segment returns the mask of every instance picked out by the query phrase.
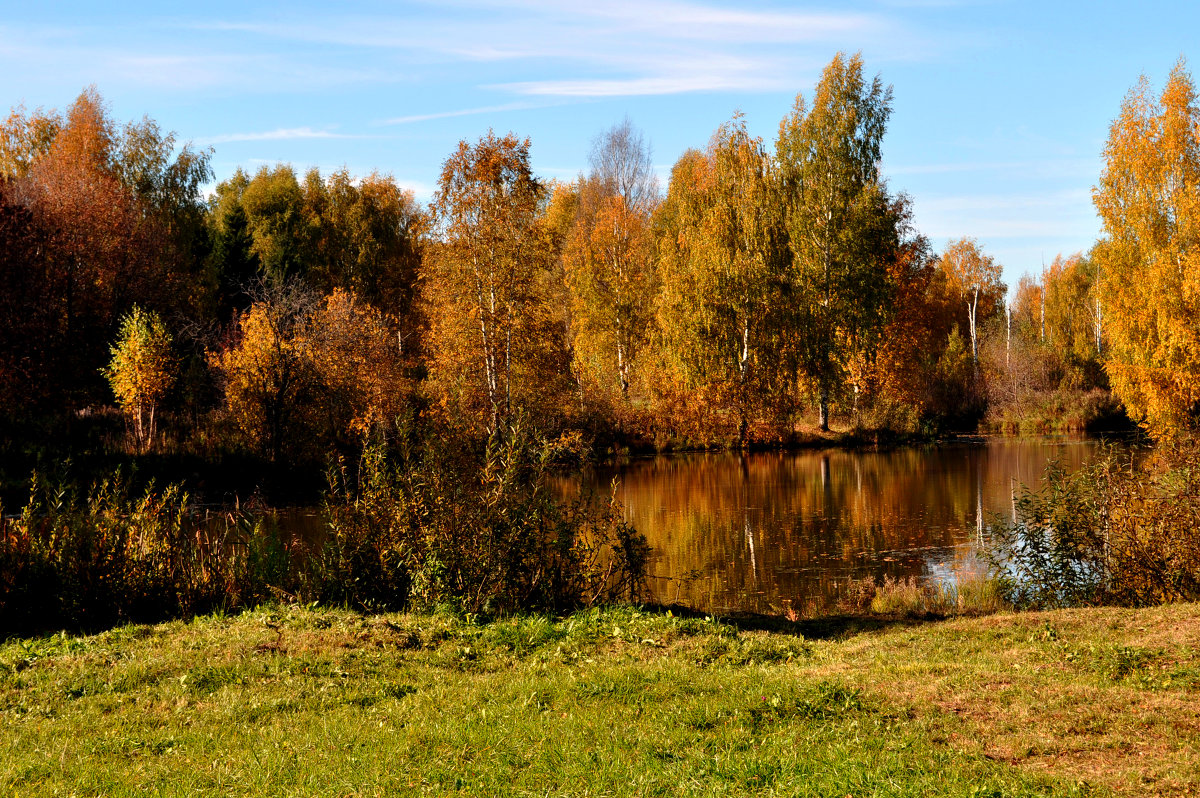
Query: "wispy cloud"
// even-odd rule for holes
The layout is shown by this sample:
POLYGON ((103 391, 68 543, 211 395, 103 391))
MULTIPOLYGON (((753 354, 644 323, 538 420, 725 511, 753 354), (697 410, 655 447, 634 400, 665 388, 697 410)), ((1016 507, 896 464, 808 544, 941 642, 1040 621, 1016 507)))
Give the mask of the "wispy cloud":
POLYGON ((709 3, 683 2, 668 0, 622 0, 594 2, 567 6, 555 0, 534 0, 530 2, 507 2, 498 5, 534 10, 540 15, 549 13, 581 19, 606 20, 618 24, 623 31, 652 31, 663 38, 717 41, 728 43, 741 42, 815 41, 837 36, 877 32, 884 23, 878 15, 859 13, 817 13, 805 11, 755 11, 743 7, 723 8, 709 3))
POLYGON ((234 133, 205 137, 197 139, 197 143, 205 145, 235 142, 270 141, 304 139, 345 139, 368 138, 368 136, 338 133, 330 130, 321 130, 308 127, 282 128, 269 131, 234 133))
POLYGON ((756 11, 704 3, 655 0, 565 4, 555 0, 506 0, 502 2, 446 2, 439 5, 459 9, 445 14, 416 15, 403 19, 341 14, 324 19, 231 20, 199 23, 196 27, 326 44, 382 48, 413 47, 451 53, 473 52, 494 57, 511 57, 559 54, 565 42, 631 39, 636 40, 647 34, 663 40, 720 42, 726 44, 774 42, 810 42, 850 36, 879 35, 895 30, 895 22, 877 14, 792 11, 756 11))
POLYGON ((647 77, 624 79, 592 79, 536 81, 501 84, 496 87, 526 95, 570 97, 609 97, 661 95, 738 89, 763 90, 780 88, 773 82, 748 81, 716 75, 679 75, 675 76, 647 77))
POLYGON ((504 104, 430 113, 401 116, 379 121, 378 125, 402 125, 440 119, 521 110, 526 110, 543 106, 529 102, 515 102, 504 104))
MULTIPOLYGON (((645 96, 710 91, 775 91, 812 78, 833 49, 873 48, 877 52, 907 53, 916 48, 924 53, 936 48, 899 18, 878 13, 747 9, 741 6, 678 0, 599 0, 585 4, 564 4, 555 0, 451 0, 404 18, 345 15, 264 20, 234 20, 203 24, 210 29, 350 49, 377 48, 409 63, 446 69, 455 64, 512 62, 523 66, 496 72, 497 79, 481 88, 525 96, 590 97, 645 96), (554 78, 528 79, 529 65, 554 78)), ((443 117, 420 114, 398 118, 399 125, 443 117)))
POLYGON ((1051 175, 1060 176, 1093 176, 1098 173, 1097 158, 1059 158, 1046 160, 998 161, 979 161, 917 164, 885 165, 884 170, 888 176, 931 175, 983 172, 1000 172, 1010 176, 1014 174, 1025 174, 1043 177, 1051 175))

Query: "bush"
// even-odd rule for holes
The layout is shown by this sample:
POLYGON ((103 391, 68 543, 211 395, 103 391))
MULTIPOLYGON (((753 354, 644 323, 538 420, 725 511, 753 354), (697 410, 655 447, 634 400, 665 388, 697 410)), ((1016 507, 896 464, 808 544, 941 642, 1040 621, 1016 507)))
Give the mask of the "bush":
POLYGON ((354 487, 348 468, 335 469, 327 512, 331 536, 319 566, 314 589, 320 599, 366 607, 451 606, 468 613, 493 613, 519 609, 564 609, 636 597, 641 587, 647 550, 644 539, 624 519, 616 503, 562 502, 549 482, 553 463, 570 454, 553 442, 537 441, 517 424, 490 438, 481 452, 464 442, 426 430, 402 429, 393 451, 376 444, 364 452, 354 487))
POLYGON ((1071 475, 1051 465, 1040 490, 1026 491, 1017 503, 1017 523, 997 522, 992 528, 992 572, 1002 581, 1007 599, 1020 608, 1041 608, 1105 604, 1141 606, 1200 599, 1200 450, 1195 441, 1174 441, 1139 459, 1137 453, 1120 455, 1113 452, 1071 475))

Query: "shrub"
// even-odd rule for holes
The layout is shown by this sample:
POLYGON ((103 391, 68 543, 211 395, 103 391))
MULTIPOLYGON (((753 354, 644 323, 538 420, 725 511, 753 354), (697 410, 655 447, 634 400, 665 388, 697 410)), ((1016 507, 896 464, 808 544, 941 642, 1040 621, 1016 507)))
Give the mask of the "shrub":
POLYGON ((955 616, 995 613, 1009 608, 1001 595, 1001 586, 985 574, 970 568, 955 568, 952 580, 936 582, 927 582, 912 576, 898 579, 886 575, 880 583, 871 577, 853 582, 841 605, 847 612, 916 617, 931 615, 955 616))
POLYGON ((331 534, 315 578, 314 589, 321 599, 369 607, 435 606, 446 603, 466 613, 492 613, 518 609, 562 609, 636 597, 641 586, 647 549, 644 539, 624 519, 616 503, 560 501, 549 480, 554 462, 565 456, 561 446, 532 438, 518 423, 489 438, 482 452, 460 440, 426 430, 402 429, 392 451, 377 444, 367 448, 358 469, 357 486, 345 466, 335 470, 326 510, 331 534))
POLYGON ((1116 455, 1115 451, 1070 475, 1051 465, 1040 490, 1026 490, 1018 502, 1016 523, 998 522, 992 527, 992 571, 1002 581, 1006 598, 1019 607, 1039 608, 1103 604, 1139 606, 1200 599, 1200 450, 1195 441, 1173 441, 1139 459, 1137 454, 1116 455))

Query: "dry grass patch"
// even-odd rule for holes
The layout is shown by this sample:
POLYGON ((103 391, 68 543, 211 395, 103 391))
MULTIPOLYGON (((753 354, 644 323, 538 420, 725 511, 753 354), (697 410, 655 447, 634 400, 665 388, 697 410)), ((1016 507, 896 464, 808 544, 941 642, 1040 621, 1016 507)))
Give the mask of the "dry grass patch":
POLYGON ((1104 609, 997 615, 863 635, 844 641, 821 643, 809 673, 823 677, 836 677, 910 708, 943 728, 945 740, 962 750, 1003 762, 1138 795, 1189 794, 1200 787, 1200 606, 1192 604, 1140 610, 1104 609))

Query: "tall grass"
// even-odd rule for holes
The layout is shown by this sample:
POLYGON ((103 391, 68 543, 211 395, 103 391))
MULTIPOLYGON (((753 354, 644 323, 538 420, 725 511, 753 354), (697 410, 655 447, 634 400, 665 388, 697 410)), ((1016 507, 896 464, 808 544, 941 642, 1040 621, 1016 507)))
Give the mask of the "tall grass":
POLYGON ((841 608, 847 612, 906 617, 936 617, 985 615, 1012 609, 1003 594, 1003 585, 979 570, 956 569, 951 580, 929 582, 913 577, 897 579, 886 575, 881 582, 871 577, 855 581, 841 601, 841 608))
POLYGON ((251 604, 267 596, 269 585, 286 583, 286 556, 278 540, 265 531, 260 519, 237 511, 216 516, 193 509, 186 493, 176 484, 159 489, 152 484, 136 495, 120 471, 82 490, 68 480, 46 481, 34 474, 27 502, 19 515, 0 519, 0 631, 19 632, 45 628, 95 628, 131 620, 147 621, 251 604))

